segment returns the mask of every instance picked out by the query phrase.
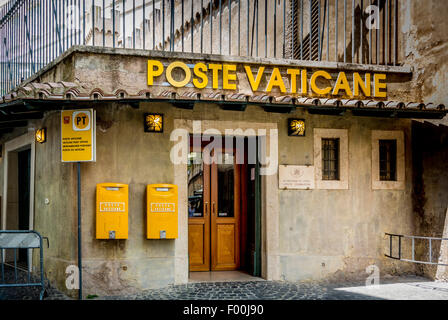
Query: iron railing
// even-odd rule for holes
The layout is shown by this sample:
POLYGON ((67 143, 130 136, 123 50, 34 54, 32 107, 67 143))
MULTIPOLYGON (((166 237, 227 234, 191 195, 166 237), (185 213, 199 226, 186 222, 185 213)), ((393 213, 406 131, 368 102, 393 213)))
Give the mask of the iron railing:
POLYGON ((49 239, 41 236, 38 232, 31 230, 0 230, 0 289, 5 288, 30 287, 40 287, 40 292, 39 297, 42 301, 45 290, 43 244, 43 239, 49 239), (30 264, 30 257, 31 259, 33 249, 39 249, 39 276, 37 279, 31 276, 32 267, 30 264), (18 250, 26 250, 26 270, 20 270, 26 272, 26 277, 19 276, 18 272, 20 269, 18 262, 18 250), (13 270, 13 280, 6 277, 6 270, 5 266, 10 266, 13 270), (13 258, 7 256, 9 252, 13 258), (12 259, 13 263, 9 263, 7 262, 12 259))
POLYGON ((0 9, 0 94, 6 93, 53 61, 71 47, 77 45, 200 53, 305 60, 330 61, 367 64, 397 65, 398 11, 398 0, 10 0, 0 9))
MULTIPOLYGON (((434 254, 435 247, 437 247, 440 252, 442 245, 448 245, 448 238, 403 235, 386 233, 384 234, 389 238, 389 253, 384 255, 389 258, 408 262, 431 265, 448 266, 448 257, 434 254), (422 257, 416 257, 416 241, 421 240, 427 242, 428 246, 424 245, 428 253, 422 257), (404 242, 405 238, 411 241, 411 246, 407 251, 411 251, 406 257, 404 254, 404 242), (398 240, 396 250, 394 250, 394 239, 398 240), (399 251, 397 252, 394 255, 394 251, 399 251), (425 257, 428 259, 421 259, 425 257), (436 246, 434 245, 436 242, 436 246)), ((405 246, 409 248, 409 245, 405 246)))

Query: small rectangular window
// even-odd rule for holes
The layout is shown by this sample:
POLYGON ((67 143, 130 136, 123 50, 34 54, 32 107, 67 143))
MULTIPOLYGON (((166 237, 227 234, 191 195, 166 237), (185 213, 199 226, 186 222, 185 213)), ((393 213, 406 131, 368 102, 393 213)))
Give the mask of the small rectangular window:
POLYGON ((396 181, 397 179, 396 166, 397 168, 397 140, 379 140, 379 159, 380 181, 396 181))
POLYGON ((340 176, 339 155, 339 138, 334 138, 330 139, 326 138, 322 138, 322 180, 339 180, 340 176))

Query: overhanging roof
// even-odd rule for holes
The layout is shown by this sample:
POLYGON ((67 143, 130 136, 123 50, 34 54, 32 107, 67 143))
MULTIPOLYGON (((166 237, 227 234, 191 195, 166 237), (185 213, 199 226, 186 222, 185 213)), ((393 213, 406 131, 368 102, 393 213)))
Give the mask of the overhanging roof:
MULTIPOLYGON (((192 109, 196 103, 217 103, 222 109, 244 111, 247 105, 258 105, 268 112, 274 112, 287 113, 292 111, 296 108, 305 108, 310 114, 341 115, 348 111, 357 116, 388 117, 426 119, 442 119, 447 113, 443 104, 396 101, 386 101, 300 97, 294 97, 289 95, 275 96, 264 94, 247 95, 239 93, 224 94, 220 92, 207 93, 203 94, 192 88, 180 94, 169 88, 165 90, 143 90, 135 94, 129 94, 124 87, 113 92, 106 92, 99 88, 90 88, 71 82, 58 82, 56 83, 29 83, 4 96, 0 100, 0 123, 10 123, 9 128, 17 122, 23 125, 23 120, 34 119, 42 117, 44 111, 64 109, 68 105, 79 108, 90 107, 96 103, 112 102, 127 103, 137 108, 140 102, 154 101, 159 102, 164 101, 172 104, 176 107, 192 109)), ((0 133, 6 132, 0 125, 0 133)))

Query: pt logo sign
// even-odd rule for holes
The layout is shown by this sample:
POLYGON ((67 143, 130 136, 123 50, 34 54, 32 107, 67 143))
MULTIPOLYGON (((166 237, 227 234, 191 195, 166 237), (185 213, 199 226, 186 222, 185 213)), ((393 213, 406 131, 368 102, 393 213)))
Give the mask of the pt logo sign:
POLYGON ((96 117, 94 109, 87 109, 85 110, 65 110, 61 112, 61 147, 62 153, 61 158, 62 162, 92 162, 96 161, 96 130, 95 119, 96 117))
POLYGON ((81 111, 76 111, 74 112, 73 113, 73 130, 76 131, 86 131, 90 130, 91 126, 91 112, 81 111))

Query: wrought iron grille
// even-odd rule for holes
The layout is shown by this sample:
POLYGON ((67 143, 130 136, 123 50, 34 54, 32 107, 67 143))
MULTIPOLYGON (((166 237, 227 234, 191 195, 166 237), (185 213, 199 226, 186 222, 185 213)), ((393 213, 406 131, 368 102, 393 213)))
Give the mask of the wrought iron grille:
POLYGON ((396 181, 396 164, 397 148, 397 144, 396 140, 379 140, 379 160, 380 180, 385 181, 396 181))
POLYGON ((339 180, 339 138, 333 138, 329 139, 325 137, 322 141, 322 180, 339 180))
POLYGON ((389 252, 385 256, 389 258, 408 262, 431 265, 436 265, 448 267, 448 262, 446 259, 446 251, 448 243, 448 238, 434 237, 416 236, 385 233, 385 236, 389 238, 389 252), (411 243, 409 247, 409 239, 411 243), (396 245, 394 247, 394 241, 396 245))
POLYGON ((0 94, 6 93, 53 61, 71 47, 76 45, 199 53, 291 59, 347 62, 367 64, 397 65, 398 14, 399 10, 398 0, 9 0, 0 10, 0 94))

